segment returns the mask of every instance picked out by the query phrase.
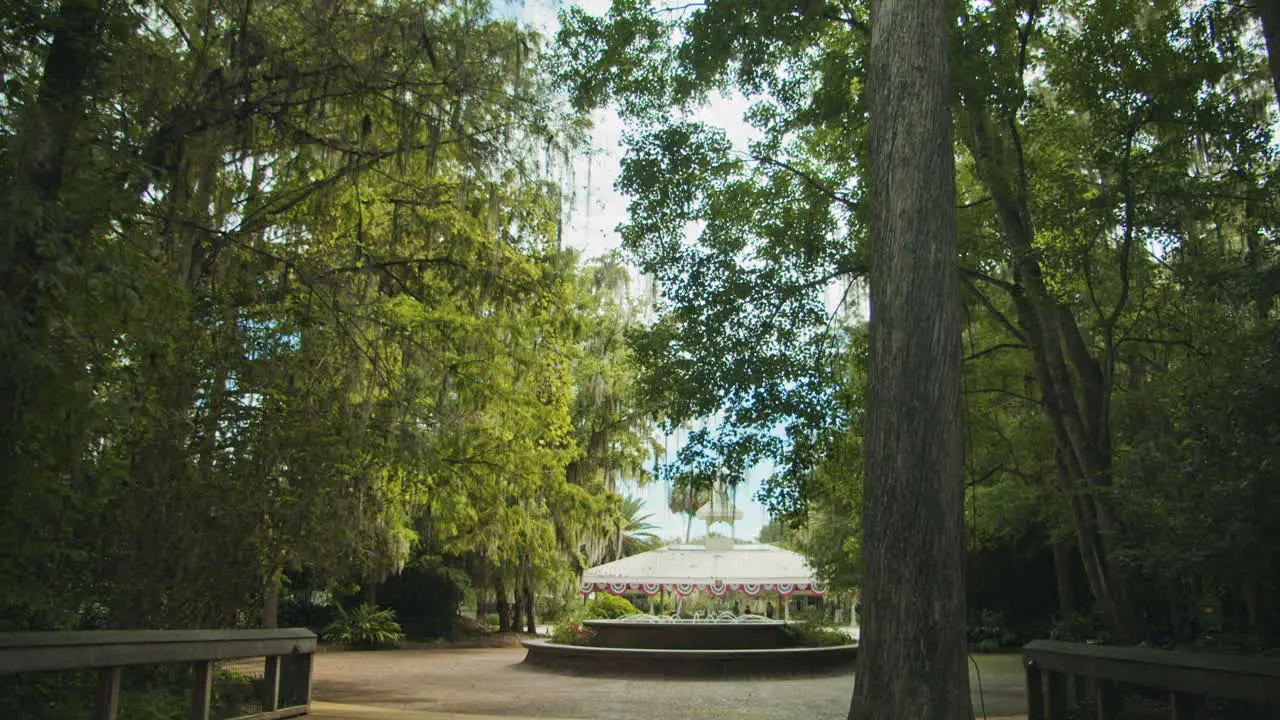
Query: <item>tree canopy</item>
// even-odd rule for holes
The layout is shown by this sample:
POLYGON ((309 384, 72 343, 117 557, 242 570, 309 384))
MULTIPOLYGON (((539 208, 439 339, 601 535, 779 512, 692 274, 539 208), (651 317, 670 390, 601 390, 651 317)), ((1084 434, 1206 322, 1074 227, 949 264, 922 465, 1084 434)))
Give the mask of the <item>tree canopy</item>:
POLYGON ((612 259, 585 261, 561 245, 567 161, 583 140, 583 120, 558 100, 541 65, 541 39, 481 3, 331 2, 265 5, 246 1, 111 3, 68 1, 0 4, 3 103, 0 108, 6 210, 0 244, 0 514, 0 618, 11 627, 200 627, 243 623, 246 616, 271 624, 283 574, 304 570, 374 586, 424 554, 453 559, 481 582, 509 588, 560 586, 582 565, 582 541, 619 514, 618 480, 638 478, 651 445, 622 337, 635 315, 615 285, 626 273, 612 259))
MULTIPOLYGON (((1033 535, 1059 550, 1062 584, 1079 574, 1108 636, 1134 643, 1165 627, 1187 637, 1199 597, 1222 598, 1235 633, 1271 641, 1277 601, 1271 518, 1280 495, 1269 457, 1276 447, 1269 420, 1244 420, 1280 383, 1268 369, 1276 349, 1275 260, 1276 99, 1268 49, 1268 7, 1216 2, 1059 2, 952 3, 950 61, 964 330, 967 532, 974 549, 1033 535)), ((615 2, 602 17, 571 9, 563 16, 561 74, 583 107, 613 102, 634 125, 619 187, 632 197, 631 216, 620 232, 629 254, 663 289, 656 322, 636 335, 646 391, 675 422, 714 415, 724 420, 682 452, 686 464, 739 470, 767 458, 779 469, 761 496, 783 518, 844 540, 821 544, 854 551, 821 565, 833 578, 858 573, 856 505, 865 425, 856 309, 870 268, 867 75, 873 14, 859 2, 777 3, 707 1, 689 6, 615 2), (748 98, 756 141, 738 144, 716 125, 689 116, 711 94, 732 89, 748 98)))
MULTIPOLYGON (((373 588, 409 568, 455 573, 501 604, 571 587, 580 569, 643 547, 646 521, 626 490, 652 478, 656 421, 696 429, 660 478, 672 483, 671 509, 691 514, 713 484, 773 464, 759 498, 835 588, 861 585, 869 421, 868 287, 875 280, 869 90, 874 10, 857 0, 613 3, 603 16, 568 8, 553 45, 480 1, 354 0, 269 4, 238 0, 0 2, 0 603, 3 628, 202 627, 274 623, 280 591, 295 576, 373 588), (618 254, 587 260, 563 246, 572 160, 588 136, 587 110, 614 106, 630 125, 619 188, 631 200, 618 254), (745 96, 750 142, 694 115, 710 96, 745 96), (659 287, 651 314, 628 288, 636 270, 659 287)), ((1086 613, 1090 632, 1124 642, 1195 637, 1199 600, 1221 600, 1229 634, 1243 643, 1275 645, 1280 597, 1280 434, 1273 410, 1280 395, 1277 118, 1276 2, 976 1, 947 4, 949 82, 962 329, 965 531, 970 564, 1001 551, 1052 562, 1058 590, 1053 620, 1086 613)))

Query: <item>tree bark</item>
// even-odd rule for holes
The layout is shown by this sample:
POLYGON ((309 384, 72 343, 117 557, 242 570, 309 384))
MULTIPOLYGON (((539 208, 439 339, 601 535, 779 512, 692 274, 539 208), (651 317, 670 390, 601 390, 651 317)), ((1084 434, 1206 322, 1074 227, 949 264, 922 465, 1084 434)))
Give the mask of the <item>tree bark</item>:
POLYGON ((527 581, 524 587, 525 607, 525 618, 526 632, 531 635, 535 635, 537 631, 533 588, 527 581))
POLYGON ((853 720, 967 720, 971 717, 966 660, 963 511, 963 440, 961 406, 961 335, 954 164, 950 105, 948 15, 945 0, 877 0, 872 7, 870 66, 871 327, 864 507, 864 614, 855 686, 849 716, 853 720))
POLYGON ((499 627, 499 632, 510 632, 512 628, 505 585, 502 581, 495 582, 495 605, 498 617, 499 627))
POLYGON ((377 593, 379 583, 372 581, 365 581, 363 588, 362 602, 365 605, 373 607, 377 605, 377 593))
POLYGON ((0 345, 0 476, 11 478, 25 473, 20 430, 25 424, 24 411, 39 400, 33 389, 40 384, 21 374, 35 371, 26 367, 22 348, 44 346, 49 339, 44 335, 47 294, 36 286, 48 267, 55 264, 78 238, 69 230, 76 225, 68 219, 77 208, 61 206, 65 176, 78 155, 71 150, 86 124, 85 102, 98 61, 102 10, 99 0, 63 0, 50 28, 52 34, 35 103, 19 117, 18 136, 8 144, 17 154, 8 189, 7 210, 0 222, 0 331, 6 334, 6 342, 0 345))
POLYGON ((265 582, 261 622, 261 627, 265 629, 274 629, 278 627, 279 604, 281 577, 279 571, 273 571, 265 582))
POLYGON ((1280 0, 1254 0, 1253 5, 1256 14, 1261 21, 1268 54, 1268 64, 1273 83, 1273 88, 1277 105, 1280 106, 1280 0))
POLYGON ((1060 618, 1065 620, 1076 613, 1074 572, 1075 567, 1071 544, 1067 541, 1057 540, 1052 545, 1060 618))

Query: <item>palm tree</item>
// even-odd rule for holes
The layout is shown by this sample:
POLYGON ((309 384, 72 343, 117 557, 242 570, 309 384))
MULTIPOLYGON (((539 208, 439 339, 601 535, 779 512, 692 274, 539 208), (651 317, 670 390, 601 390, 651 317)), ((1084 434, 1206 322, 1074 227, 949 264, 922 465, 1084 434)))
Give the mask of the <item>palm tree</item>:
POLYGON ((690 541, 691 529, 693 520, 698 510, 711 499, 711 493, 706 488, 694 485, 685 480, 677 478, 670 489, 669 496, 669 507, 672 512, 686 516, 686 529, 684 541, 687 545, 690 541))
POLYGON ((661 541, 652 531, 658 527, 648 521, 653 517, 651 513, 641 514, 645 508, 644 501, 640 498, 628 495, 623 498, 618 515, 618 548, 615 559, 629 556, 653 548, 661 541))

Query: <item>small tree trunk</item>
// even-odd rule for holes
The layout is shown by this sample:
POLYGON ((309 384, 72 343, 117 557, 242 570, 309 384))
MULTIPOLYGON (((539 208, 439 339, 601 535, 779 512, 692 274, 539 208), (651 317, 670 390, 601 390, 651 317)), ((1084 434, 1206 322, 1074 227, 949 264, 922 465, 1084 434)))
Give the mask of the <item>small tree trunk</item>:
POLYGON ((379 583, 371 581, 366 581, 363 587, 362 600, 363 604, 371 607, 377 605, 377 593, 379 583))

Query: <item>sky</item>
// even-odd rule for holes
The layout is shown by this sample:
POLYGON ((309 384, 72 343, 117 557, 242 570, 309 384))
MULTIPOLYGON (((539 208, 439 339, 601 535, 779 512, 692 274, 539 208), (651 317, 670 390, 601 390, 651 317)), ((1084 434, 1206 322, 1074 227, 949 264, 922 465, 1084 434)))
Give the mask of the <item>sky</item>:
MULTIPOLYGON (((593 111, 590 149, 575 159, 571 179, 575 199, 564 229, 564 244, 582 251, 587 258, 620 248, 620 243, 616 228, 627 221, 627 199, 614 188, 624 151, 622 140, 627 125, 612 108, 593 111)), ((557 15, 560 10, 576 5, 597 16, 607 11, 610 0, 528 0, 524 2, 498 4, 498 14, 515 17, 550 40, 558 27, 557 15)), ((744 119, 749 102, 740 95, 714 97, 691 117, 716 124, 725 129, 728 138, 743 151, 756 134, 744 119)), ((733 524, 733 535, 740 539, 754 539, 768 519, 767 511, 753 498, 762 480, 772 469, 764 466, 748 471, 746 481, 738 489, 734 500, 745 517, 733 524)), ((642 488, 632 485, 623 491, 643 498, 652 524, 658 527, 655 533, 667 539, 683 539, 686 519, 668 510, 667 489, 663 483, 656 482, 642 488)), ((682 443, 682 433, 664 439, 668 456, 673 457, 682 443)), ((694 519, 692 531, 694 537, 706 534, 707 524, 694 519)), ((720 524, 711 529, 726 535, 730 527, 720 524)))

